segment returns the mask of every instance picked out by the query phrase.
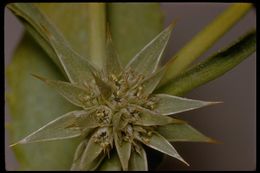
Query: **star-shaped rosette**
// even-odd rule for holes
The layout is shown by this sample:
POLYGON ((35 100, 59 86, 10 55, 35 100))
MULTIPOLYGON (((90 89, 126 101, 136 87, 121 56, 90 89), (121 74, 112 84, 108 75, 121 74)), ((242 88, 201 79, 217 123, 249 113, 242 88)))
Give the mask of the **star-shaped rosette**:
POLYGON ((145 145, 177 159, 188 165, 188 164, 178 153, 170 142, 187 141, 215 142, 196 130, 186 122, 173 117, 175 114, 196 109, 217 103, 189 99, 161 93, 153 93, 163 76, 165 71, 166 67, 160 67, 160 63, 163 53, 175 24, 170 25, 160 33, 135 55, 129 63, 124 67, 120 64, 120 58, 114 49, 109 31, 107 31, 106 52, 102 68, 98 68, 89 61, 88 58, 82 57, 71 48, 69 44, 62 35, 48 20, 42 13, 32 6, 18 5, 13 5, 13 9, 25 8, 36 11, 39 16, 31 16, 18 9, 24 19, 25 23, 33 23, 29 29, 33 35, 38 35, 50 45, 58 59, 69 81, 63 81, 47 79, 39 75, 33 75, 55 90, 62 96, 72 104, 76 105, 78 109, 60 116, 16 143, 13 145, 56 140, 80 137, 82 140, 75 151, 74 160, 72 157, 72 163, 71 170, 109 170, 113 169, 124 170, 148 170, 148 166, 146 153, 144 149, 145 145))

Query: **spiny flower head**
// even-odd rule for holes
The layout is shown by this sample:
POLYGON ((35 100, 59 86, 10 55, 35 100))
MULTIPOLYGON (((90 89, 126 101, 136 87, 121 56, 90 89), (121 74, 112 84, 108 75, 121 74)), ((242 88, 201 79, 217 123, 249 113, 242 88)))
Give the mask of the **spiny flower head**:
POLYGON ((82 140, 76 149, 72 165, 71 170, 98 170, 106 169, 104 165, 110 162, 116 162, 120 163, 119 168, 123 170, 148 170, 146 153, 143 147, 147 146, 178 159, 188 165, 188 163, 181 157, 170 143, 170 141, 205 141, 210 142, 211 140, 200 133, 183 121, 169 116, 177 113, 199 108, 214 103, 188 99, 164 94, 157 94, 153 92, 159 83, 165 71, 165 67, 159 68, 160 60, 169 38, 174 25, 172 24, 160 33, 141 50, 133 58, 125 67, 121 66, 120 60, 112 44, 112 40, 108 31, 107 33, 105 65, 100 69, 74 51, 55 27, 50 24, 46 18, 42 17, 45 21, 40 23, 36 21, 35 27, 46 32, 41 36, 49 42, 56 54, 70 82, 47 79, 38 75, 33 75, 54 89, 70 102, 79 107, 79 109, 65 114, 52 121, 18 142, 17 144, 63 139, 77 137, 81 136, 82 140))

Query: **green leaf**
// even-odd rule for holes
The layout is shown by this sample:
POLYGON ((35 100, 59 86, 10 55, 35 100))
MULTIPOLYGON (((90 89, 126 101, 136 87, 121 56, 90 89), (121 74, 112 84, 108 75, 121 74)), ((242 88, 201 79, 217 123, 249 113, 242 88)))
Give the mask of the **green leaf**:
POLYGON ((90 91, 87 91, 87 89, 83 89, 76 86, 70 83, 56 80, 50 80, 45 78, 38 75, 32 75, 35 77, 41 80, 51 87, 53 88, 61 95, 73 104, 84 108, 86 105, 86 101, 87 103, 90 98, 90 91))
POLYGON ((129 163, 129 171, 148 171, 148 165, 147 158, 145 150, 141 147, 140 148, 140 154, 136 152, 135 151, 131 153, 131 155, 129 163))
POLYGON ((175 149, 164 137, 159 134, 154 132, 153 136, 150 138, 149 142, 142 142, 146 145, 152 148, 161 152, 177 159, 181 161, 187 165, 189 166, 189 165, 178 153, 175 149))
POLYGON ((128 170, 128 164, 131 152, 131 144, 130 142, 126 142, 121 139, 118 138, 117 133, 114 133, 114 137, 116 149, 121 163, 122 167, 124 171, 128 170), (122 141, 119 141, 120 140, 122 141))
POLYGON ((173 80, 158 88, 157 92, 162 92, 181 96, 195 88, 200 86, 206 83, 219 77, 227 72, 233 68, 244 60, 256 50, 256 31, 254 30, 247 34, 242 37, 237 41, 230 46, 215 54, 210 57, 204 61, 191 68, 173 80))
POLYGON ((40 10, 31 4, 16 3, 14 4, 10 4, 10 9, 14 11, 14 14, 18 16, 23 22, 27 22, 26 24, 30 25, 36 32, 33 33, 39 33, 50 45, 53 49, 55 53, 66 73, 69 79, 73 83, 78 83, 82 84, 89 81, 93 79, 91 71, 95 71, 94 66, 90 64, 87 60, 81 57, 78 53, 73 50, 63 36, 61 32, 59 32, 57 28, 52 24, 50 22, 44 14, 42 14, 40 10))
MULTIPOLYGON (((6 97, 11 117, 10 129, 8 130, 11 143, 16 142, 30 132, 34 131, 58 116, 76 109, 77 108, 61 97, 53 90, 38 82, 29 75, 32 73, 39 73, 57 79, 64 80, 61 74, 53 63, 46 59, 46 55, 37 44, 32 39, 27 33, 23 38, 21 43, 17 48, 11 63, 6 70, 7 79, 8 85, 11 90, 6 91, 6 97)), ((26 145, 18 145, 12 148, 19 163, 21 170, 60 170, 69 169, 73 155, 75 145, 77 141, 73 139, 73 141, 70 140, 58 141, 50 143, 41 143, 26 145), (46 155, 47 157, 42 157, 42 150, 46 155)))
MULTIPOLYGON (((52 62, 49 62, 48 56, 37 44, 30 36, 26 35, 17 47, 11 63, 6 72, 8 85, 11 91, 6 91, 6 97, 12 120, 8 128, 9 138, 11 142, 16 142, 26 134, 37 129, 58 116, 70 111, 77 109, 77 108, 58 95, 56 92, 33 79, 29 74, 41 74, 49 78, 61 80, 66 80, 52 62)), ((79 142, 75 137, 74 139, 40 143, 33 143, 29 145, 18 145, 12 148, 18 161, 20 166, 19 170, 69 170, 75 150, 79 142)), ((62 32, 73 48, 83 56, 87 58, 88 38, 86 31, 87 22, 81 22, 87 20, 87 4, 49 3, 40 3, 36 5, 50 18, 62 32)))
POLYGON ((109 26, 107 26, 106 41, 106 51, 105 68, 107 70, 105 70, 107 74, 119 75, 122 71, 122 67, 120 62, 119 60, 118 53, 116 51, 112 41, 111 34, 109 28, 109 26))
POLYGON ((152 75, 152 76, 146 79, 142 82, 143 88, 143 93, 146 95, 150 95, 154 90, 157 86, 162 78, 164 74, 166 69, 164 68, 161 69, 157 72, 153 74, 152 75))
POLYGON ((170 115, 192 110, 207 106, 214 104, 221 103, 219 102, 208 102, 197 100, 189 99, 175 96, 164 94, 156 94, 155 96, 158 100, 156 107, 154 111, 158 112, 161 115, 170 115))
POLYGON ((156 71, 159 64, 164 50, 166 46, 173 28, 174 27, 174 23, 173 23, 165 29, 159 34, 151 41, 140 51, 135 55, 131 61, 127 64, 126 69, 130 68, 141 74, 145 76, 149 75, 156 71))
MULTIPOLYGON (((69 138, 73 138, 81 135, 86 127, 89 127, 86 125, 85 127, 85 123, 86 122, 82 123, 82 117, 86 117, 88 120, 88 115, 89 113, 85 111, 74 111, 67 113, 64 115, 60 116, 56 119, 48 123, 39 129, 29 135, 18 142, 12 145, 12 146, 18 144, 24 144, 28 143, 37 142, 47 141, 65 139, 69 138)), ((93 121, 91 123, 87 123, 90 124, 94 124, 93 121)))
POLYGON ((82 155, 79 166, 79 170, 95 170, 99 165, 104 157, 104 154, 102 152, 102 148, 99 143, 97 143, 96 144, 95 139, 93 134, 92 136, 89 140, 87 145, 82 155))
POLYGON ((201 31, 189 42, 179 51, 173 57, 167 64, 167 70, 163 79, 162 80, 161 84, 165 84, 176 77, 186 69, 190 64, 204 53, 219 39, 237 23, 251 8, 253 4, 247 3, 234 3, 228 8, 218 16, 201 31))
POLYGON ((117 152, 113 152, 111 157, 109 158, 105 158, 103 162, 101 164, 99 169, 97 170, 102 171, 121 171, 121 164, 119 158, 117 154, 117 152))
POLYGON ((112 38, 119 55, 121 62, 124 67, 129 61, 131 59, 135 56, 138 51, 142 48, 151 40, 162 30, 163 24, 163 15, 159 3, 107 3, 107 17, 111 30, 112 38))
POLYGON ((190 142, 214 142, 216 141, 204 135, 198 131, 188 124, 187 123, 183 123, 181 124, 170 124, 163 126, 158 127, 156 130, 158 132, 163 136, 169 141, 172 142, 176 142, 181 141, 181 142, 185 141, 190 142))

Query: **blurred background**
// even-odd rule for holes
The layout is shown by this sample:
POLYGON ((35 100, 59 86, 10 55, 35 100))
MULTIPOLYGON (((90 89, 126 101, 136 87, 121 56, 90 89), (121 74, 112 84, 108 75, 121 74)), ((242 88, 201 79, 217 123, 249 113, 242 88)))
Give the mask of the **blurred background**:
MULTIPOLYGON (((167 156, 157 170, 198 170, 207 171, 214 170, 218 171, 245 170, 254 170, 256 167, 256 54, 254 53, 248 58, 236 67, 223 76, 200 87, 185 95, 185 97, 193 99, 213 101, 223 101, 224 103, 185 113, 178 114, 178 117, 189 122, 194 127, 203 133, 221 142, 220 144, 195 143, 181 142, 173 144, 176 149, 185 160, 191 164, 189 168, 177 160, 167 156)), ((170 58, 187 42, 198 32, 220 13, 230 5, 230 3, 160 3, 165 17, 164 26, 168 26, 175 18, 179 19, 173 32, 164 56, 170 58)), ((5 68, 10 62, 14 51, 23 33, 24 29, 20 23, 8 9, 5 9, 5 24, 4 28, 5 34, 4 42, 5 46, 5 68)), ((197 62, 202 60, 233 41, 251 29, 256 27, 256 14, 253 8, 248 14, 227 33, 216 44, 197 60, 197 62)), ((12 151, 8 146, 10 145, 7 132, 5 132, 5 162, 7 170, 17 170, 18 164, 12 151)), ((8 106, 5 104, 5 122, 11 121, 8 111, 8 106)), ((9 89, 5 81, 5 90, 9 89)))

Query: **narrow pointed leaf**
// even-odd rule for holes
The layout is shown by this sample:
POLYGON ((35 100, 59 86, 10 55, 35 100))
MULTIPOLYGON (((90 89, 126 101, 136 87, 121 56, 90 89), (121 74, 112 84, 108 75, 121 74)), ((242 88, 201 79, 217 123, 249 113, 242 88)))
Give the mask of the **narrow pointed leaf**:
POLYGON ((204 61, 192 67, 174 79, 165 84, 158 88, 158 92, 162 92, 175 95, 181 96, 194 89, 215 79, 222 76, 227 72, 235 67, 247 58, 252 57, 251 55, 255 52, 256 48, 256 30, 254 29, 242 37, 234 43, 228 47, 227 47, 220 51, 212 55, 204 61))
POLYGON ((97 170, 102 171, 121 171, 122 167, 121 169, 121 164, 119 158, 117 154, 117 152, 113 152, 112 156, 109 158, 105 158, 103 162, 101 164, 100 168, 97 170))
POLYGON ((214 104, 221 103, 219 102, 209 102, 197 100, 189 99, 175 96, 164 94, 158 94, 154 97, 157 97, 159 100, 156 106, 155 112, 156 111, 162 115, 169 115, 196 109, 214 104))
POLYGON ((157 86, 162 78, 165 72, 165 68, 163 68, 161 69, 150 77, 144 80, 142 84, 143 86, 143 91, 145 95, 150 95, 154 90, 157 86))
POLYGON ((98 166, 102 160, 103 156, 101 158, 102 152, 102 148, 99 143, 95 143, 94 138, 93 136, 92 136, 89 141, 85 150, 82 156, 79 167, 80 167, 80 170, 91 170, 98 167, 98 166))
POLYGON ((187 165, 189 165, 178 153, 175 149, 164 137, 157 133, 154 133, 152 137, 150 138, 149 142, 145 143, 147 142, 143 143, 150 147, 163 153, 178 159, 179 160, 183 162, 187 165))
POLYGON ((118 139, 118 137, 116 133, 115 133, 114 137, 115 141, 116 149, 122 166, 123 170, 128 170, 128 164, 131 152, 131 144, 130 142, 126 142, 122 140, 120 143, 120 141, 118 141, 122 139, 118 139))
POLYGON ((163 125, 174 123, 183 123, 184 121, 173 118, 166 116, 162 116, 158 114, 150 114, 147 112, 140 114, 140 119, 134 122, 134 124, 139 125, 146 126, 163 125))
POLYGON ((75 152, 72 165, 70 169, 72 171, 78 170, 79 168, 79 164, 83 153, 87 145, 88 140, 87 142, 87 140, 83 140, 78 146, 75 152))
POLYGON ((109 74, 119 75, 121 73, 122 69, 121 63, 120 63, 118 55, 113 45, 110 31, 109 30, 109 26, 107 26, 107 33, 106 38, 107 36, 106 45, 106 59, 105 64, 106 72, 109 74))
POLYGON ((131 155, 129 163, 129 171, 148 171, 148 165, 147 158, 145 150, 141 147, 140 148, 140 154, 136 152, 132 152, 131 155))
POLYGON ((74 111, 70 112, 65 114, 66 115, 61 116, 54 120, 50 122, 36 131, 26 137, 15 144, 22 144, 35 142, 56 140, 76 137, 81 135, 85 127, 84 125, 80 126, 76 124, 74 124, 78 122, 78 117, 87 115, 89 113, 85 111, 74 111))
MULTIPOLYGON (((34 6, 31 4, 15 3, 7 6, 13 11, 15 15, 18 15, 19 19, 21 19, 33 28, 35 29, 35 33, 39 33, 50 45, 53 49, 55 53, 66 73, 69 79, 73 83, 81 83, 81 84, 85 82, 93 79, 92 75, 90 70, 95 71, 94 66, 89 63, 87 59, 83 59, 80 55, 73 50, 63 36, 57 29, 48 19, 45 15, 34 6)), ((34 36, 35 34, 31 35, 34 36)))
POLYGON ((172 30, 174 26, 173 23, 169 26, 163 31, 158 35, 150 42, 130 61, 126 67, 127 68, 125 69, 130 68, 141 74, 145 75, 146 76, 156 71, 158 66, 164 50, 168 41, 172 30))
POLYGON ((70 83, 56 80, 50 80, 43 77, 36 75, 32 75, 35 77, 41 80, 51 87, 55 89, 56 91, 73 104, 77 106, 84 107, 85 107, 84 100, 84 98, 88 97, 90 94, 90 92, 85 89, 80 88, 70 83))
POLYGON ((98 85, 99 90, 103 97, 104 96, 106 98, 108 98, 112 93, 112 88, 110 86, 97 76, 97 74, 93 73, 92 73, 94 77, 97 87, 98 85))
POLYGON ((184 123, 180 124, 171 124, 163 126, 158 127, 157 130, 161 135, 169 141, 174 142, 180 141, 195 142, 215 142, 214 140, 206 136, 198 131, 188 124, 187 123, 184 123))

